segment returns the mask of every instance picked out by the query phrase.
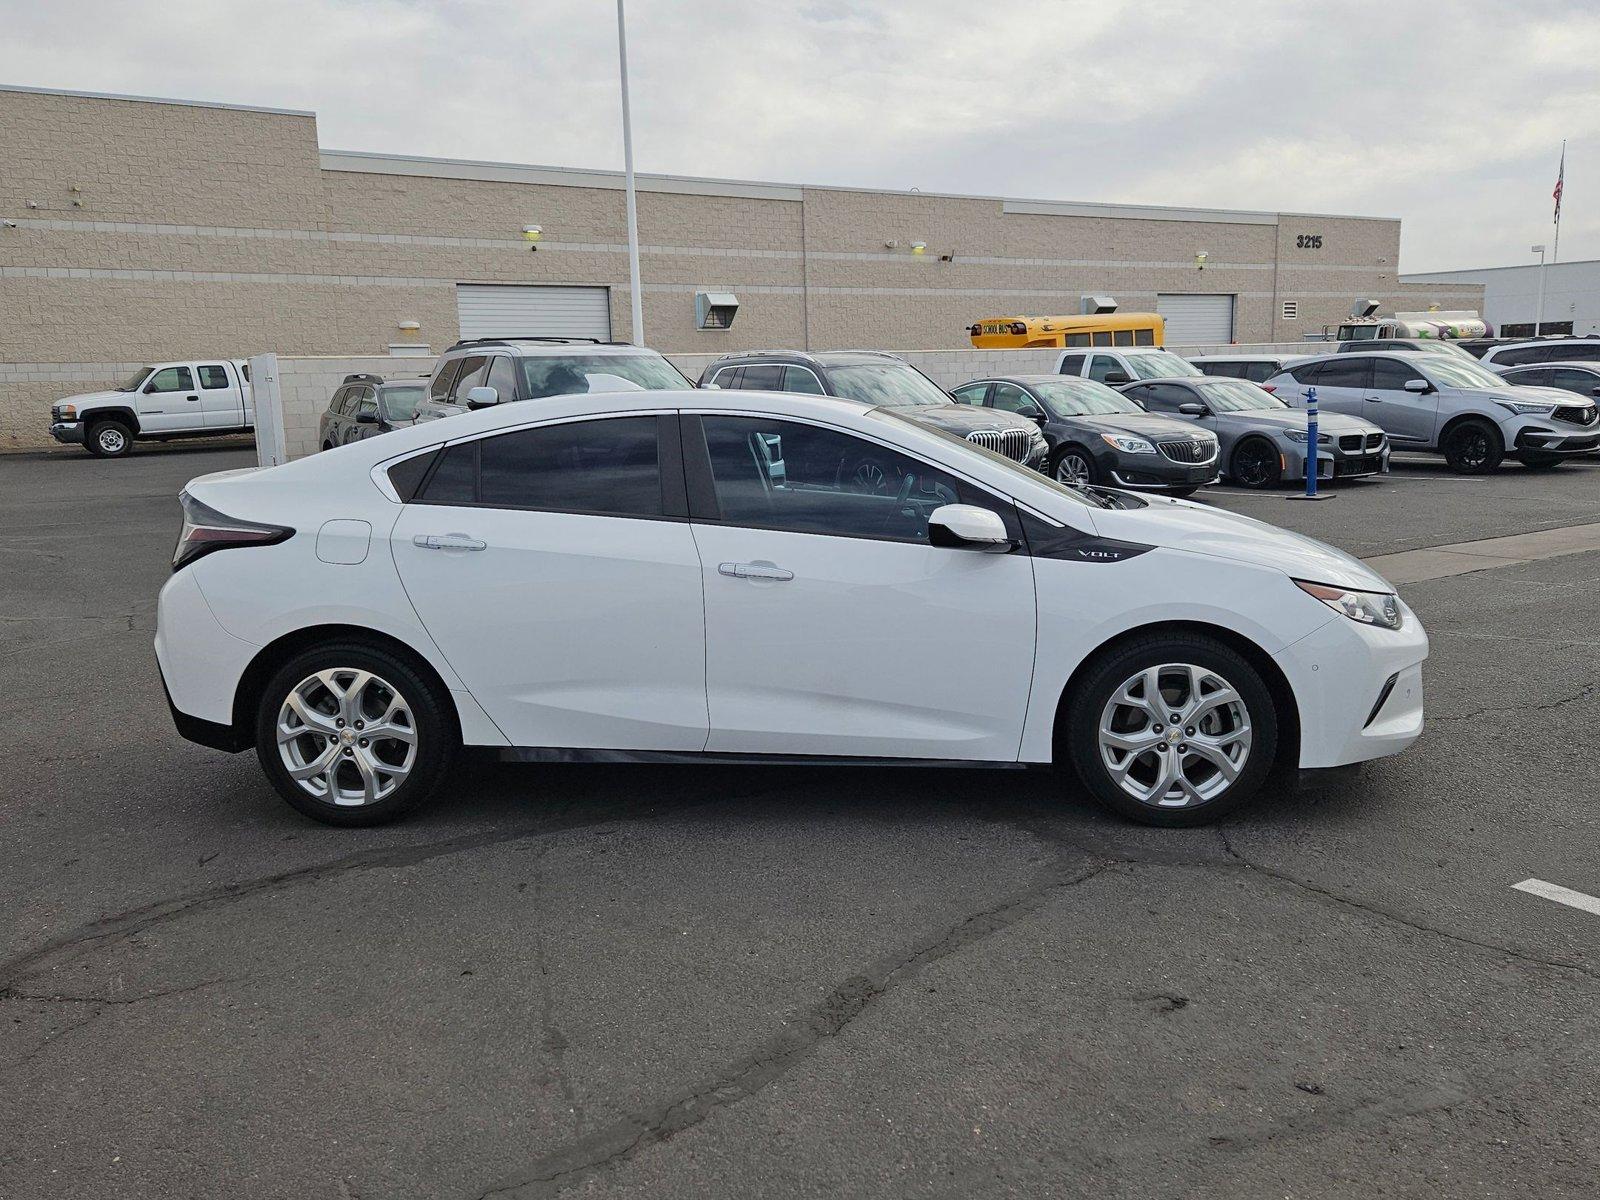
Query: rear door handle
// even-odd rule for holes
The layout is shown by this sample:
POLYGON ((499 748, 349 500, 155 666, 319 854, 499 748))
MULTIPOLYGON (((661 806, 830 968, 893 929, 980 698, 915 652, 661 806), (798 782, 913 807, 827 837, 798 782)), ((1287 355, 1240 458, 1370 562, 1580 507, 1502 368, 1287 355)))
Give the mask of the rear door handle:
POLYGON ((718 567, 719 574, 733 578, 778 581, 791 581, 794 577, 794 572, 765 563, 748 563, 722 562, 718 567))
POLYGON ((197 402, 199 399, 198 395, 189 395, 184 398, 190 402, 197 402))
POLYGON ((483 551, 488 543, 461 533, 451 533, 442 535, 416 534, 413 539, 413 544, 419 548, 442 550, 483 551))

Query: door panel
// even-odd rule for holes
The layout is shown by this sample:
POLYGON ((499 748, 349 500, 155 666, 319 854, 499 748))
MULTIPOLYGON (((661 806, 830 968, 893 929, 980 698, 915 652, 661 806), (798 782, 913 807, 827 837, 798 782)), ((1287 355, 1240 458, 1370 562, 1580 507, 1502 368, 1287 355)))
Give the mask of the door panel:
POLYGON ((706 746, 707 720, 701 563, 686 522, 476 507, 408 504, 392 534, 393 557, 418 615, 457 674, 514 746, 699 751, 706 746), (456 533, 485 544, 482 550, 422 548, 414 539, 456 533))
POLYGON ((1405 383, 1412 379, 1427 381, 1419 370, 1401 359, 1374 359, 1371 387, 1366 390, 1361 415, 1384 429, 1394 441, 1430 444, 1434 441, 1440 397, 1437 392, 1417 393, 1405 391, 1405 383))
POLYGON ((204 420, 199 394, 196 389, 192 365, 164 367, 153 373, 143 386, 137 397, 136 404, 141 430, 152 433, 189 431, 203 428, 204 420))
POLYGON ((242 428, 244 424, 242 393, 232 364, 212 363, 196 364, 196 378, 205 428, 209 429, 242 428))
POLYGON ((1034 649, 1034 592, 1030 558, 924 545, 696 523, 693 528, 704 566, 707 689, 712 730, 708 750, 728 752, 1015 761, 1031 683, 1034 649), (751 564, 793 574, 789 580, 733 577, 719 570, 722 564, 751 564))

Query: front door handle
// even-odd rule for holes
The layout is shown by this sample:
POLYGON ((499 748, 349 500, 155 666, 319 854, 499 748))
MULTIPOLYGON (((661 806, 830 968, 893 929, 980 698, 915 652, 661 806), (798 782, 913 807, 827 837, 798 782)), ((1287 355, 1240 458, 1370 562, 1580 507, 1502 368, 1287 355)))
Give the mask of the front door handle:
POLYGON ((463 533, 451 533, 442 535, 416 534, 413 539, 413 544, 419 548, 442 550, 481 551, 486 548, 487 543, 463 533))
POLYGON ((778 581, 791 581, 795 577, 793 572, 768 563, 749 563, 722 562, 718 567, 719 574, 733 578, 778 581))

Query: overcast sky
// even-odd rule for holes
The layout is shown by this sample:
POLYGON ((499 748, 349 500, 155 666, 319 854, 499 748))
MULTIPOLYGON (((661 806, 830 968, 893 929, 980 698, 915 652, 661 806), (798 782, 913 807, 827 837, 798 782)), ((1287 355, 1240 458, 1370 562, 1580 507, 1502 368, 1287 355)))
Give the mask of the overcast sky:
MULTIPOLYGON (((1123 3, 1118 0, 629 0, 629 24, 636 165, 640 171, 1042 198, 1401 216, 1403 271, 1530 262, 1529 245, 1548 241, 1560 141, 1569 139, 1561 259, 1600 258, 1600 2, 1585 0, 1423 4, 1246 0, 1123 3)), ((0 0, 0 82, 315 109, 324 148, 619 169, 621 162, 614 5, 608 0, 467 0, 427 3, 404 0, 55 0, 0 0)))

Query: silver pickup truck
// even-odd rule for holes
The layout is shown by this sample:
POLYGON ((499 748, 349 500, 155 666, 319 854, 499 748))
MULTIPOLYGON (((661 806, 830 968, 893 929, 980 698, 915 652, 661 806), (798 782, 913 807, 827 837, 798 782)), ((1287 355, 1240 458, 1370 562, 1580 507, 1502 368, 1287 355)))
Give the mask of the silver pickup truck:
POLYGON ((50 433, 57 442, 82 445, 92 454, 105 458, 128 455, 135 440, 162 440, 235 434, 254 429, 253 395, 247 362, 238 358, 159 363, 141 368, 125 383, 113 389, 66 397, 52 405, 50 433))

